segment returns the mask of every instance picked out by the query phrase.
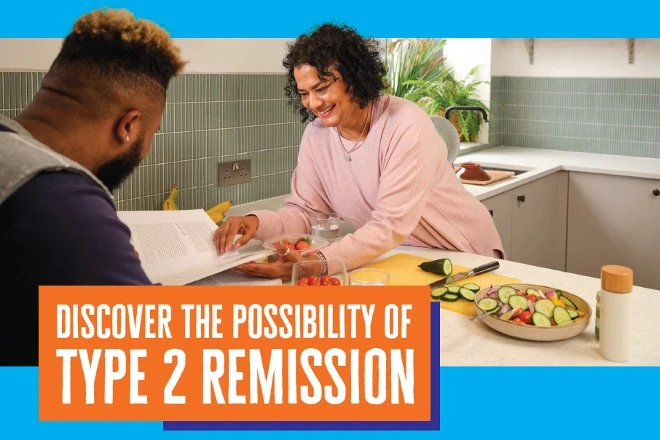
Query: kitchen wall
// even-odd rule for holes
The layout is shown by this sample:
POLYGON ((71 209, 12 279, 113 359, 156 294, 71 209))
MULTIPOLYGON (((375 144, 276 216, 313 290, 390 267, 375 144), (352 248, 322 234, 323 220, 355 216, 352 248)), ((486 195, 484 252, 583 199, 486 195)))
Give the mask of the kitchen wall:
POLYGON ((491 54, 491 104, 493 112, 490 128, 490 144, 631 156, 660 158, 660 39, 635 39, 634 64, 628 64, 628 48, 626 39, 535 39, 534 64, 530 64, 523 39, 493 39, 491 54))
MULTIPOLYGON (((177 39, 176 43, 181 47, 183 57, 189 61, 185 74, 174 79, 169 88, 166 108, 161 123, 161 130, 155 137, 150 154, 145 160, 114 194, 120 210, 158 209, 174 183, 181 188, 179 203, 182 209, 207 208, 229 198, 236 204, 242 204, 289 193, 290 180, 296 161, 299 143, 304 127, 285 99, 283 90, 285 78, 280 64, 289 40, 276 39, 232 40, 177 39), (226 187, 218 187, 217 164, 221 161, 231 161, 245 158, 252 159, 252 182, 226 187)), ((36 92, 45 72, 59 50, 61 39, 0 39, 0 113, 11 117, 20 112, 36 92)))
MULTIPOLYGON (((487 107, 491 108, 491 90, 492 84, 490 84, 491 72, 491 39, 481 38, 449 38, 443 51, 447 64, 453 68, 457 79, 463 80, 472 68, 478 65, 478 69, 475 75, 471 80, 486 81, 478 87, 478 96, 487 107)), ((489 139, 490 124, 486 123, 481 125, 481 127, 478 138, 478 143, 487 143, 489 139)))

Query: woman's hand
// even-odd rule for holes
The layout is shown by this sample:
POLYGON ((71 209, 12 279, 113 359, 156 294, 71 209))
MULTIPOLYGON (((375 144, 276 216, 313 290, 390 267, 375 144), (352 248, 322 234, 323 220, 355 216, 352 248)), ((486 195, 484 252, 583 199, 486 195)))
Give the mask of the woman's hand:
POLYGON ((274 262, 264 263, 249 262, 235 267, 236 270, 252 276, 274 279, 276 278, 287 279, 291 278, 293 265, 297 262, 303 260, 303 256, 298 251, 292 250, 287 246, 280 242, 277 247, 277 250, 279 258, 274 262))
POLYGON ((213 240, 217 250, 220 255, 224 255, 225 253, 244 245, 255 235, 259 225, 259 218, 253 215, 239 216, 228 217, 224 223, 215 231, 213 240), (234 238, 238 233, 242 236, 233 244, 234 238))

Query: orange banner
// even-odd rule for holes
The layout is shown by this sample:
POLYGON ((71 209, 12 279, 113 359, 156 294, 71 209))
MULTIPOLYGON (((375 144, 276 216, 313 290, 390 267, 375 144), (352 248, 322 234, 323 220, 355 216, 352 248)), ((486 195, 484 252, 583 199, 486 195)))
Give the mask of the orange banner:
POLYGON ((290 286, 210 287, 121 286, 105 287, 40 287, 39 370, 39 411, 41 420, 304 421, 430 421, 430 305, 428 287, 343 287, 318 288, 290 286))

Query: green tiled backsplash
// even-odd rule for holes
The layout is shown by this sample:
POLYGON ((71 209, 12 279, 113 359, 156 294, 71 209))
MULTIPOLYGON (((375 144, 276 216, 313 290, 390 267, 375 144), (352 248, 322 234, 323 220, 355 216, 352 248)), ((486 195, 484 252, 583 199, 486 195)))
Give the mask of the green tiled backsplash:
POLYGON ((660 158, 660 78, 540 78, 507 76, 491 78, 491 102, 492 112, 489 130, 489 144, 593 153, 660 158))
MULTIPOLYGON (((285 76, 276 74, 184 74, 173 79, 168 91, 167 104, 162 119, 160 132, 156 134, 148 156, 135 171, 114 193, 118 210, 158 210, 174 182, 181 188, 178 201, 181 209, 209 208, 224 200, 231 199, 236 205, 278 196, 289 193, 291 176, 297 160, 298 149, 304 126, 284 96, 285 76), (251 158, 252 180, 248 183, 224 187, 218 187, 218 162, 251 158)), ((0 114, 11 117, 19 113, 38 91, 44 72, 0 72, 0 114)))

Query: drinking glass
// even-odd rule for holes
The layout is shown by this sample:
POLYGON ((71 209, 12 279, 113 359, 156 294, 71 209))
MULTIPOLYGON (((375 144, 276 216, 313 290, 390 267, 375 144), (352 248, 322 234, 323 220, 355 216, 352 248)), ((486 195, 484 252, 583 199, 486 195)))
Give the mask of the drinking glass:
POLYGON ((312 235, 318 237, 325 239, 330 243, 331 243, 339 239, 340 231, 340 218, 337 213, 331 212, 333 213, 318 213, 312 216, 312 235))
POLYGON ((359 269, 349 274, 350 284, 352 286, 385 286, 389 285, 389 280, 390 276, 388 272, 377 269, 359 269))

